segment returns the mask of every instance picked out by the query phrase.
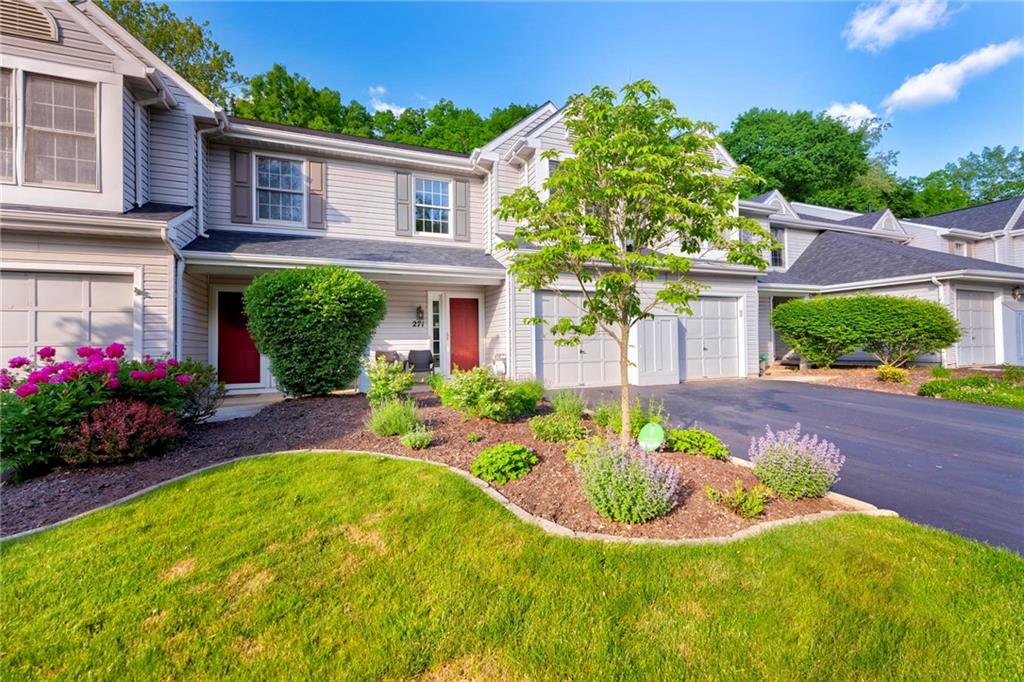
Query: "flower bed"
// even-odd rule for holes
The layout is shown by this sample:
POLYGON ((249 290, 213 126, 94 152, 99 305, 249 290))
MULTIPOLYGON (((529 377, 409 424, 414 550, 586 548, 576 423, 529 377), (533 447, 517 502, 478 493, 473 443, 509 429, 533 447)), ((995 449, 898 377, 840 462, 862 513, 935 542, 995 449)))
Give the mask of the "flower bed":
POLYGON ((708 457, 674 453, 656 453, 654 457, 675 467, 679 475, 678 502, 665 516, 637 526, 608 521, 595 512, 581 492, 576 466, 565 459, 566 444, 535 440, 526 418, 502 424, 479 417, 465 418, 461 413, 441 405, 432 394, 419 398, 418 416, 432 432, 432 444, 423 450, 404 447, 397 436, 377 437, 365 430, 370 408, 363 396, 333 396, 284 401, 270 406, 254 417, 196 426, 175 451, 150 459, 89 469, 58 468, 47 475, 6 489, 0 499, 4 535, 51 523, 117 499, 148 486, 210 464, 258 453, 309 448, 384 452, 441 462, 469 472, 473 462, 485 448, 509 441, 524 445, 537 455, 538 461, 525 476, 500 486, 502 494, 531 513, 579 531, 598 532, 630 537, 673 538, 696 538, 728 535, 761 522, 845 509, 827 497, 799 500, 771 499, 762 516, 747 520, 710 501, 704 492, 707 485, 719 490, 733 489, 737 480, 749 489, 759 482, 750 469, 708 457))

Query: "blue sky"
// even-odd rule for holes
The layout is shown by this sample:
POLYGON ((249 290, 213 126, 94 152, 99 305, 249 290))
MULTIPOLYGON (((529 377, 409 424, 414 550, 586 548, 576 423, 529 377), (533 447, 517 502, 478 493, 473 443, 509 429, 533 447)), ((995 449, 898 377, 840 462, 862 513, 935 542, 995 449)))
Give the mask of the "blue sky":
POLYGON ((891 123, 880 148, 899 151, 899 173, 919 176, 986 145, 1024 146, 1024 5, 1018 3, 957 4, 939 0, 913 0, 910 6, 844 3, 520 4, 383 4, 272 2, 171 2, 174 11, 210 21, 215 38, 233 53, 243 74, 262 72, 278 62, 320 84, 340 90, 343 98, 401 106, 423 106, 444 97, 484 113, 507 102, 563 102, 567 96, 599 84, 617 86, 632 79, 650 78, 691 118, 709 120, 723 128, 750 106, 822 111, 837 103, 856 113, 861 104, 891 123))

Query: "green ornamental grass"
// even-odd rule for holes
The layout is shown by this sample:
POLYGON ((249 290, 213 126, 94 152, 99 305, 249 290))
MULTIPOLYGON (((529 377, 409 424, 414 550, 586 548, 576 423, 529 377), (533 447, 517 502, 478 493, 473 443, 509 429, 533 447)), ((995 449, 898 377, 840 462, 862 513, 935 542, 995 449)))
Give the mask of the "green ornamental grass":
POLYGON ((403 435, 413 430, 419 422, 416 412, 416 401, 409 399, 405 400, 393 399, 373 407, 366 427, 377 436, 385 436, 403 435))
POLYGON ((312 453, 256 458, 228 464, 49 531, 0 545, 0 642, 4 680, 55 679, 527 679, 1024 680, 1024 625, 1019 608, 1024 562, 1020 556, 900 519, 852 515, 780 528, 738 543, 672 546, 601 543, 551 535, 521 521, 462 478, 431 464, 346 454, 312 453))

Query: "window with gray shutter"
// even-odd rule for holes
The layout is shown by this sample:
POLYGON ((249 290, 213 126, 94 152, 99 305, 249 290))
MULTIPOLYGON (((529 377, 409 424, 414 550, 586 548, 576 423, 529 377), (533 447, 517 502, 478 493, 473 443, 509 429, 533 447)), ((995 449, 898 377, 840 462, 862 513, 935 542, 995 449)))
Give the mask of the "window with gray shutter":
POLYGON ((454 181, 454 239, 460 241, 469 241, 470 237, 468 216, 468 182, 461 180, 454 181))
POLYGON ((396 234, 402 236, 412 236, 412 175, 407 172, 398 171, 395 176, 396 186, 396 234))
POLYGON ((0 69, 0 180, 9 182, 14 180, 14 114, 13 75, 11 69, 0 69))
POLYGON ((308 223, 310 228, 322 229, 326 228, 326 166, 325 162, 311 161, 308 164, 308 223))
POLYGON ((253 223, 252 208, 252 174, 251 155, 248 151, 232 150, 231 155, 231 223, 253 223))

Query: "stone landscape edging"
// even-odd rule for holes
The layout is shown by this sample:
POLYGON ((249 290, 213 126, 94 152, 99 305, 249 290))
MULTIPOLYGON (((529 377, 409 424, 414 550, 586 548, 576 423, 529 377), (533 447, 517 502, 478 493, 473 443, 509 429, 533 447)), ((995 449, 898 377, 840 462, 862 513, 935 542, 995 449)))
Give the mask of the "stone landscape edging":
MULTIPOLYGON (((72 522, 100 511, 127 503, 163 487, 211 470, 250 459, 297 454, 357 454, 427 464, 443 468, 459 476, 481 490, 489 497, 524 522, 538 527, 547 533, 559 536, 616 543, 679 545, 726 544, 746 539, 780 527, 817 521, 844 515, 857 514, 882 517, 899 517, 895 511, 877 508, 869 503, 832 492, 826 493, 825 498, 855 508, 849 511, 843 510, 828 511, 760 523, 725 536, 667 539, 663 538, 629 537, 573 530, 549 520, 532 514, 510 500, 486 482, 461 469, 439 462, 401 455, 369 451, 326 449, 298 449, 263 453, 239 457, 208 465, 152 485, 118 499, 56 522, 0 538, 1 543, 34 535, 72 522)), ((729 457, 733 463, 750 469, 753 465, 745 460, 729 457)))

